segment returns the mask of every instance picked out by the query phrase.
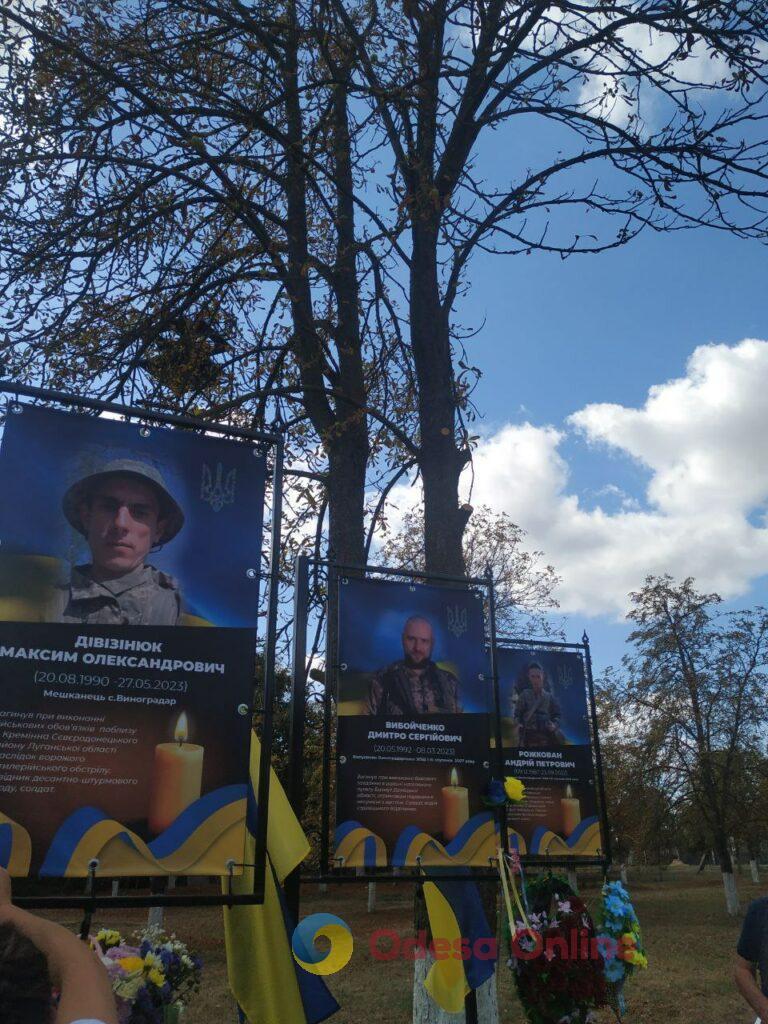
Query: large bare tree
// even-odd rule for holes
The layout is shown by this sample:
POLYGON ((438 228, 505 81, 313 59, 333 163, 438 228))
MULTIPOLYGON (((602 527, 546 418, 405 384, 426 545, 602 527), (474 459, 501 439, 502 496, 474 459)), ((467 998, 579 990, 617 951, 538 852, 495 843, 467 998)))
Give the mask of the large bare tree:
POLYGON ((766 9, 763 3, 720 0, 615 0, 586 5, 576 0, 419 0, 385 3, 322 0, 344 26, 357 51, 349 88, 369 105, 389 153, 380 173, 393 208, 406 216, 408 317, 415 375, 419 426, 418 467, 423 481, 427 568, 452 573, 462 568, 462 535, 469 513, 458 497, 459 478, 471 456, 471 427, 466 421, 466 386, 472 374, 463 357, 457 307, 463 289, 471 287, 470 263, 476 253, 522 254, 541 249, 563 257, 578 253, 598 253, 630 241, 643 227, 659 231, 705 225, 759 238, 766 236, 766 9))
POLYGON ((458 320, 461 293, 471 285, 471 261, 476 252, 594 254, 629 241, 643 228, 660 231, 706 225, 746 236, 765 237, 765 7, 735 0, 623 0, 586 7, 570 0, 510 4, 507 0, 406 0, 402 5, 334 0, 183 0, 19 1, 5 5, 0 118, 0 265, 9 369, 121 394, 132 385, 154 401, 259 417, 280 412, 313 465, 328 471, 331 547, 342 560, 361 561, 366 479, 374 488, 412 464, 424 488, 426 567, 432 571, 462 571, 462 536, 470 510, 458 500, 458 480, 472 453, 470 392, 477 377, 458 320))
POLYGON ((395 241, 361 197, 370 161, 359 149, 361 128, 349 102, 350 50, 322 38, 312 17, 289 0, 280 5, 212 0, 86 3, 74 0, 45 4, 23 1, 6 10, 0 112, 0 270, 6 371, 19 377, 118 398, 260 423, 277 418, 289 427, 291 452, 325 475, 325 489, 311 509, 330 512, 328 546, 341 562, 363 562, 366 486, 409 453, 406 356, 391 298, 386 258, 395 241))

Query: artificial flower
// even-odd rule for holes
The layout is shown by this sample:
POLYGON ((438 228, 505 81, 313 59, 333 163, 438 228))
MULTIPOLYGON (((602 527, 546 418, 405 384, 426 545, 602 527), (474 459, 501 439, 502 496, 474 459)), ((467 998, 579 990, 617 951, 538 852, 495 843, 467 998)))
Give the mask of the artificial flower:
POLYGON ((489 780, 481 799, 484 805, 490 807, 495 807, 503 805, 507 800, 504 785, 498 778, 493 778, 489 780))
POLYGON ((504 789, 507 797, 511 802, 516 803, 522 802, 525 798, 525 786, 518 778, 511 776, 506 776, 504 782, 504 789))
POLYGON ((125 972, 130 973, 138 971, 143 971, 144 967, 144 959, 138 956, 129 956, 121 958, 118 962, 120 966, 125 972))

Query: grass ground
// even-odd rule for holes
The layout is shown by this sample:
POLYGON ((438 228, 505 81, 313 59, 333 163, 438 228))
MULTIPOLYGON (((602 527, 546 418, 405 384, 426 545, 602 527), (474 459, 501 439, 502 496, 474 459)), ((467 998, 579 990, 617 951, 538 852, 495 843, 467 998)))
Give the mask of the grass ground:
MULTIPOLYGON (((698 876, 690 869, 667 869, 662 878, 630 876, 630 888, 644 933, 650 969, 636 976, 627 991, 629 1007, 628 1024, 749 1024, 755 1019, 735 991, 732 982, 733 954, 741 922, 726 918, 720 881, 714 869, 698 876)), ((412 899, 410 886, 378 883, 376 913, 366 913, 366 887, 354 885, 331 886, 324 895, 311 885, 302 896, 302 916, 321 910, 339 915, 351 926, 356 946, 349 966, 328 981, 343 1010, 332 1019, 337 1024, 410 1024, 412 965, 402 961, 378 962, 369 953, 369 937, 376 928, 394 929, 404 938, 412 933, 412 899)), ((200 952, 206 962, 204 990, 189 1009, 187 1024, 230 1024, 235 1018, 233 1004, 227 990, 220 910, 179 909, 167 913, 168 926, 200 952)), ((498 971, 503 1024, 524 1024, 506 967, 498 971)), ((121 928, 126 935, 145 919, 145 912, 124 911, 101 922, 121 928)), ((764 892, 742 875, 737 879, 743 904, 764 892)), ((592 908, 598 899, 597 881, 586 878, 581 892, 592 908)), ((63 920, 75 927, 77 922, 71 914, 63 920)))

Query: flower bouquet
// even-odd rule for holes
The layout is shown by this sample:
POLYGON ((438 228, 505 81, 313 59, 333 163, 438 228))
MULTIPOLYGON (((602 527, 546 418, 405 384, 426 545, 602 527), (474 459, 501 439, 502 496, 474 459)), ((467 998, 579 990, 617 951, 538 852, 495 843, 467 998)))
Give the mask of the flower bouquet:
POLYGON ((527 884, 527 895, 530 908, 524 919, 515 921, 515 934, 509 933, 511 956, 510 961, 519 997, 529 1024, 590 1024, 596 1020, 595 1010, 607 1004, 607 991, 600 958, 595 949, 596 933, 594 925, 585 905, 563 877, 546 875, 527 884))
POLYGON ((628 893, 620 882, 605 883, 602 892, 602 902, 598 917, 599 933, 598 940, 604 966, 604 973, 608 989, 609 1002, 619 1021, 627 1010, 623 990, 626 982, 637 966, 645 970, 648 962, 644 950, 639 922, 628 893))
POLYGON ((158 926, 151 926, 135 934, 136 945, 128 945, 118 931, 103 928, 90 942, 106 968, 111 980, 118 1007, 119 1024, 179 1024, 184 1007, 192 994, 200 989, 202 962, 187 946, 173 935, 167 936, 158 926))

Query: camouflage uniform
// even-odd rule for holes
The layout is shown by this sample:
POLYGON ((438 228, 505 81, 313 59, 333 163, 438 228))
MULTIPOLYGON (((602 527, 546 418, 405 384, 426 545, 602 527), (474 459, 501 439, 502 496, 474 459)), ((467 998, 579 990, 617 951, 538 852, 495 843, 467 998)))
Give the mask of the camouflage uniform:
POLYGON ((181 618, 181 597, 177 581, 171 576, 149 565, 142 565, 123 576, 101 582, 94 581, 90 575, 90 566, 77 566, 72 569, 70 582, 60 585, 56 588, 48 620, 54 622, 118 625, 176 626, 181 618))
POLYGON ((534 692, 533 687, 522 691, 516 704, 515 715, 520 725, 520 744, 527 746, 545 747, 565 744, 565 737, 559 727, 561 716, 560 704, 548 690, 542 690, 538 697, 534 692), (550 723, 556 727, 552 731, 547 727, 550 723))
POLYGON ((421 714, 448 713, 461 713, 462 709, 458 696, 458 681, 452 673, 440 668, 432 661, 427 662, 423 671, 418 671, 408 666, 403 659, 374 674, 369 689, 367 713, 374 715, 387 715, 393 717, 408 717, 421 714))

